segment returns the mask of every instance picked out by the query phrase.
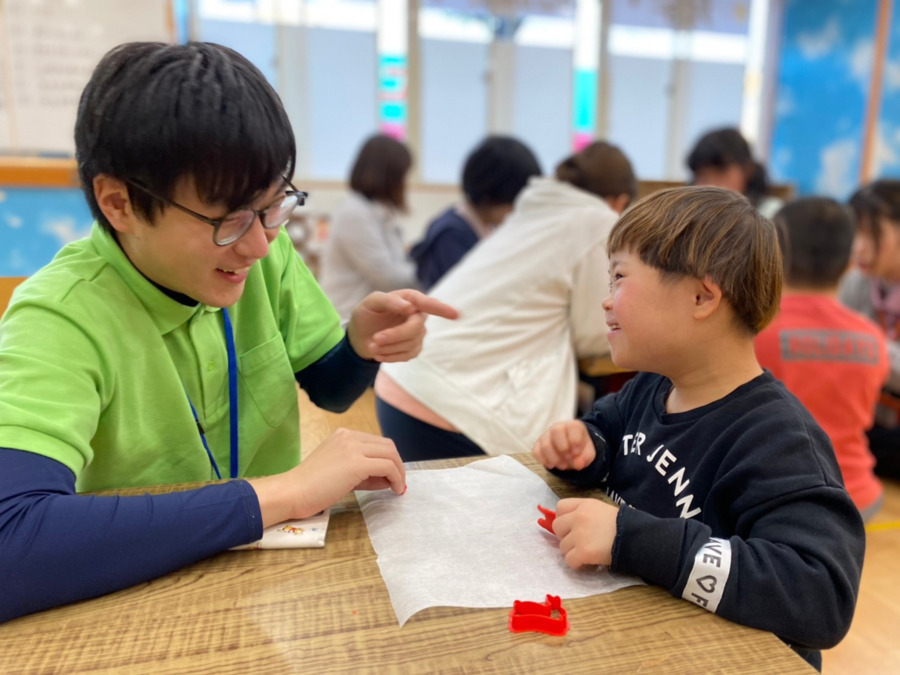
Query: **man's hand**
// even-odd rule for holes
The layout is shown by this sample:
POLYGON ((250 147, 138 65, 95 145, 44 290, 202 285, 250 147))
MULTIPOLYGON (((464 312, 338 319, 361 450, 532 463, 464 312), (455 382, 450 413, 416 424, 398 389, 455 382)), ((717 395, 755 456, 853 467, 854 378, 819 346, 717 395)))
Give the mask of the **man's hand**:
POLYGON ((584 423, 578 420, 571 420, 553 424, 547 431, 542 434, 533 447, 532 454, 544 467, 565 470, 575 469, 580 470, 589 465, 596 457, 596 450, 584 423))
POLYGON ((569 566, 574 569, 587 565, 610 565, 612 561, 612 548, 617 530, 616 523, 619 508, 595 499, 574 498, 560 500, 557 504, 553 530, 560 539, 560 550, 569 566))
POLYGON ((405 491, 405 470, 394 443, 389 439, 358 431, 338 429, 317 447, 299 466, 281 474, 248 480, 256 492, 260 503, 264 527, 287 520, 309 517, 334 504, 353 489, 374 490, 389 488, 398 495, 405 491))
POLYGON ((425 320, 428 314, 454 320, 459 316, 457 310, 438 300, 415 290, 403 289, 388 293, 373 292, 361 301, 354 310, 347 328, 347 332, 350 343, 356 353, 363 358, 384 362, 406 361, 412 359, 421 351, 425 330, 425 320))

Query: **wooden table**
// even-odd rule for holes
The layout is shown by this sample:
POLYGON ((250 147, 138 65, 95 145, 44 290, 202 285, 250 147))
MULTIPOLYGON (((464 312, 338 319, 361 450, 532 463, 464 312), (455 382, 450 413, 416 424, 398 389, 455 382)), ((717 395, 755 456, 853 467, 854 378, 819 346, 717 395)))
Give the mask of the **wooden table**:
MULTIPOLYGON (((810 673, 814 671, 772 634, 733 624, 654 587, 630 587, 605 595, 564 601, 572 627, 565 637, 507 631, 508 609, 433 608, 420 612, 399 628, 357 502, 351 494, 332 513, 325 549, 225 552, 156 580, 99 598, 28 616, 0 625, 0 673, 285 673, 390 672, 541 673, 738 673, 753 672, 810 673)), ((571 489, 536 465, 529 456, 516 457, 543 477, 559 495, 571 494, 571 489)), ((465 460, 416 465, 437 468, 462 464, 465 460)))

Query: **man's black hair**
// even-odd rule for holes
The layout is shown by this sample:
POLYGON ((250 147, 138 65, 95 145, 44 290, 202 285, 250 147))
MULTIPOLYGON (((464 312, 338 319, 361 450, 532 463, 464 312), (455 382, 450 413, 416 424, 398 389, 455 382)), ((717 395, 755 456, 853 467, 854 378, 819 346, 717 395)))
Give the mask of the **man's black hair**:
POLYGON ((835 287, 849 264, 854 233, 854 220, 850 210, 833 199, 822 197, 807 197, 795 200, 782 207, 773 218, 778 230, 779 241, 782 249, 786 282, 793 286, 810 288, 827 289, 835 287))
POLYGON ((687 159, 688 166, 692 172, 696 172, 700 169, 710 167, 723 169, 732 164, 746 165, 753 159, 749 145, 739 131, 733 128, 723 128, 710 131, 701 136, 692 149, 687 159))
POLYGON ((769 181, 765 167, 753 158, 750 146, 738 129, 729 127, 710 131, 701 136, 692 149, 687 158, 687 164, 692 173, 696 174, 701 169, 712 167, 720 170, 734 164, 744 167, 746 175, 746 185, 743 193, 755 207, 759 205, 769 188, 769 181))
POLYGON ((532 176, 539 176, 542 172, 538 161, 531 150, 523 143, 514 138, 506 136, 490 136, 484 140, 470 153, 465 162, 462 178, 463 191, 469 201, 476 207, 512 204, 517 196, 532 176))
MULTIPOLYGON (((293 132, 278 95, 255 66, 235 51, 217 44, 195 42, 182 45, 135 41, 115 47, 102 58, 81 95, 75 128, 76 157, 81 184, 93 215, 106 230, 112 229, 94 198, 93 180, 99 173, 137 182, 163 198, 172 199, 177 182, 192 177, 200 199, 210 203, 221 203, 230 210, 249 204, 281 177, 292 179, 296 152, 293 132)), ((155 213, 165 205, 129 185, 129 193, 137 213, 152 222, 155 213)))

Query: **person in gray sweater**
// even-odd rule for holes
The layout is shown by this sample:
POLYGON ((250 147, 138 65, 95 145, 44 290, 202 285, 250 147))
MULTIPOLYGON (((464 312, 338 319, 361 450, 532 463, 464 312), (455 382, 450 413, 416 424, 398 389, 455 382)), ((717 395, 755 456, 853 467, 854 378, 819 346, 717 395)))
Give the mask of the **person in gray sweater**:
POLYGON ((357 156, 350 177, 351 194, 342 202, 332 216, 321 262, 320 285, 337 310, 343 323, 348 320, 352 311, 359 301, 373 291, 387 292, 403 288, 418 288, 415 265, 408 256, 397 216, 406 211, 406 179, 412 164, 412 155, 404 144, 388 136, 379 134, 371 137, 364 143, 357 156))

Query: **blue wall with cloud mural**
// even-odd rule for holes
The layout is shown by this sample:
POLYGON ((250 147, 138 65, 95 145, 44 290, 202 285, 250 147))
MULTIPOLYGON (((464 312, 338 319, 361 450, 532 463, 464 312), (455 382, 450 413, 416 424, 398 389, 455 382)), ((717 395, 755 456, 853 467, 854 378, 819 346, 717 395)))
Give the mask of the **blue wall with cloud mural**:
POLYGON ((51 260, 61 247, 88 234, 93 220, 81 190, 68 188, 0 188, 0 276, 29 276, 51 260))
POLYGON ((773 138, 770 156, 770 170, 775 180, 795 183, 799 194, 820 194, 844 200, 859 185, 866 109, 869 96, 875 36, 877 0, 787 0, 785 8, 773 138))
POLYGON ((900 5, 895 3, 882 80, 882 96, 878 127, 874 172, 876 176, 885 176, 896 177, 900 176, 900 5))

